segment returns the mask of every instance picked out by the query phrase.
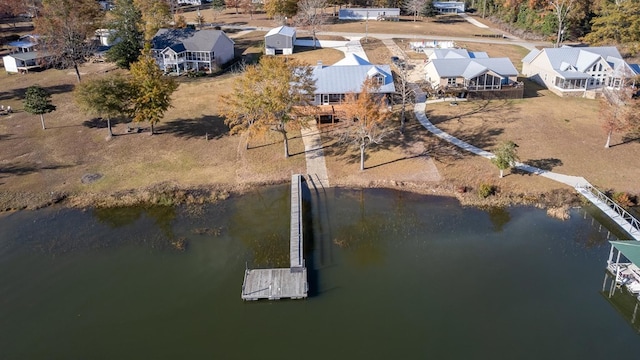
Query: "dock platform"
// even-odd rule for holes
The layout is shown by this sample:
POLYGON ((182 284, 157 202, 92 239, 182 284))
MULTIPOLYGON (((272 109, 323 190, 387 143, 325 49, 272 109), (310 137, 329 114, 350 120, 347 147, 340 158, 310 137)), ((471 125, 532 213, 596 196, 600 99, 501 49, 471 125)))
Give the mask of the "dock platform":
POLYGON ((241 296, 243 300, 256 300, 263 299, 276 300, 285 298, 296 299, 306 298, 308 293, 307 270, 305 266, 304 253, 302 205, 302 175, 297 174, 292 176, 291 188, 290 235, 290 268, 256 269, 245 269, 241 296))
POLYGON ((307 272, 306 268, 295 269, 285 268, 279 268, 275 269, 246 269, 242 291, 242 300, 255 300, 264 299, 275 300, 288 298, 293 299, 299 299, 306 298, 308 290, 307 279, 307 272))

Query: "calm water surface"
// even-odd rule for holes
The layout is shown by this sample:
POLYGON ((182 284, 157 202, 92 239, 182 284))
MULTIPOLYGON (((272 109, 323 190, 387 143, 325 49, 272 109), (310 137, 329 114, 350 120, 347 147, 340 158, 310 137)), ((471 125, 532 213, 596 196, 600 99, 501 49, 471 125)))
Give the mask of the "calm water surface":
POLYGON ((309 359, 404 359, 573 359, 636 358, 640 352, 640 337, 600 294, 608 250, 606 235, 575 209, 567 222, 548 218, 543 210, 521 207, 487 211, 460 207, 455 200, 389 191, 333 190, 310 198, 307 240, 312 296, 306 300, 243 302, 240 297, 244 266, 263 267, 288 263, 289 186, 265 189, 203 209, 190 210, 167 208, 88 211, 49 209, 0 217, 0 359, 287 359, 297 357, 309 359), (170 243, 185 239, 189 245, 185 252, 175 250, 170 243))

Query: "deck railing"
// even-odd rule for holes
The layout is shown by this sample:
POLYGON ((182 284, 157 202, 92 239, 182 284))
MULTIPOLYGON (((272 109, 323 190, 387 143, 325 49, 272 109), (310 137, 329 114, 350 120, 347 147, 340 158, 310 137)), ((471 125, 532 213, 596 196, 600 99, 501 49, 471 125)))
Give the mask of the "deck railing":
POLYGON ((634 228, 640 231, 640 221, 637 219, 612 199, 608 197, 608 196, 589 184, 579 186, 587 190, 597 198, 611 208, 626 221, 634 228))

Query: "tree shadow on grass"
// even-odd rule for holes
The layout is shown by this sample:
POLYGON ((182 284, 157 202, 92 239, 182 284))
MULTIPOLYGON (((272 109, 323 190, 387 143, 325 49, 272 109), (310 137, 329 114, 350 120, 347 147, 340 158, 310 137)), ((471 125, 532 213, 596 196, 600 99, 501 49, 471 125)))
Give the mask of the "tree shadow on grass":
MULTIPOLYGON (((562 166, 563 164, 562 160, 554 158, 547 158, 543 159, 536 159, 524 161, 523 164, 531 166, 546 171, 552 171, 554 167, 562 166)), ((512 174, 525 175, 532 175, 532 173, 527 171, 516 168, 512 168, 511 171, 512 174)))
POLYGON ((21 176, 30 174, 38 172, 42 170, 54 170, 68 168, 72 167, 74 165, 46 165, 42 166, 35 164, 9 164, 0 166, 0 178, 11 176, 21 176))
MULTIPOLYGON (((98 118, 93 118, 85 121, 81 124, 85 127, 90 128, 100 129, 107 128, 107 120, 104 118, 96 117, 98 118)), ((110 120, 112 127, 118 124, 126 123, 127 121, 117 118, 113 118, 115 119, 110 119, 110 120)))
POLYGON ((368 166, 365 166, 365 169, 371 169, 394 163, 400 162, 401 161, 413 159, 421 157, 427 157, 427 155, 423 153, 424 154, 418 154, 401 157, 396 159, 387 161, 382 163, 368 166))
MULTIPOLYGON (((0 91, 0 101, 4 100, 15 99, 20 100, 24 98, 27 88, 20 88, 12 89, 9 91, 0 91)), ((51 95, 58 94, 70 92, 74 90, 74 84, 61 84, 59 85, 50 86, 46 87, 42 87, 51 95)))
POLYGON ((621 143, 612 145, 611 147, 616 146, 622 145, 635 142, 640 142, 640 129, 637 130, 639 131, 635 131, 627 134, 623 136, 622 141, 621 143))
POLYGON ((218 116, 201 116, 203 117, 192 119, 179 119, 171 121, 159 126, 157 130, 158 133, 167 133, 172 134, 175 136, 187 138, 199 138, 218 139, 229 133, 229 129, 225 123, 223 118, 218 116))

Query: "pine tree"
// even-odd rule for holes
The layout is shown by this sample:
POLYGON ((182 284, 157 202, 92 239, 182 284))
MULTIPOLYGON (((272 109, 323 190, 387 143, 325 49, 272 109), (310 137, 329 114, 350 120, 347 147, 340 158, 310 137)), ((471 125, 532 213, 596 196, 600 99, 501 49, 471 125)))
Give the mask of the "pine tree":
POLYGON ((144 36, 142 29, 143 24, 142 19, 142 14, 134 4, 134 0, 116 0, 115 7, 111 12, 113 19, 109 24, 109 28, 115 31, 110 37, 110 41, 115 43, 107 53, 107 60, 115 63, 118 67, 129 69, 131 63, 137 61, 143 44, 144 36))
POLYGON ((51 104, 51 95, 43 88, 38 85, 34 85, 27 88, 24 100, 24 110, 29 113, 36 115, 40 115, 42 128, 43 130, 46 129, 45 124, 44 118, 44 114, 49 113, 56 110, 56 106, 51 104))

